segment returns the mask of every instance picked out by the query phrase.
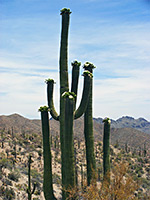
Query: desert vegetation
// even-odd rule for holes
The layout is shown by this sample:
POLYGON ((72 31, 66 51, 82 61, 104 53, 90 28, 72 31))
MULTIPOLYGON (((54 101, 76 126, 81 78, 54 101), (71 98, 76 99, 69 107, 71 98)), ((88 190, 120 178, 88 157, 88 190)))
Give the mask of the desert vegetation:
POLYGON ((53 99, 54 79, 46 79, 47 89, 47 102, 48 106, 41 106, 39 110, 41 114, 41 130, 39 135, 37 132, 30 131, 26 132, 23 128, 19 130, 14 127, 1 129, 0 168, 0 199, 17 199, 40 200, 44 199, 48 200, 59 199, 65 200, 74 199, 112 200, 145 199, 150 199, 150 159, 148 150, 145 141, 143 148, 133 148, 126 142, 124 146, 120 144, 118 138, 113 146, 110 144, 111 126, 111 122, 109 118, 103 120, 104 124, 102 129, 103 135, 103 140, 94 140, 93 126, 92 103, 93 98, 92 94, 93 84, 93 70, 95 67, 92 63, 86 62, 83 66, 84 70, 83 74, 84 82, 82 98, 78 108, 76 108, 77 95, 78 91, 79 68, 81 63, 75 60, 72 64, 72 77, 71 90, 69 90, 68 73, 68 39, 69 21, 71 10, 65 8, 61 10, 62 24, 60 55, 60 115, 55 109, 53 99), (73 125, 77 119, 83 115, 84 124, 83 135, 75 138, 73 125), (52 134, 51 129, 51 120, 49 120, 49 112, 54 120, 58 122, 60 131, 52 134))
MULTIPOLYGON (((28 162, 29 156, 32 152, 32 158, 33 162, 31 165, 31 189, 33 189, 34 184, 36 181, 36 188, 34 194, 32 195, 32 199, 44 200, 43 189, 43 160, 42 137, 42 133, 38 138, 31 141, 26 139, 22 137, 21 132, 16 132, 14 127, 14 133, 16 138, 16 147, 17 155, 15 163, 14 161, 14 157, 11 153, 13 150, 13 146, 8 145, 13 142, 11 137, 11 133, 4 132, 5 137, 4 148, 0 148, 0 187, 1 199, 27 199, 28 197, 27 191, 28 185, 28 162), (20 145, 20 139, 23 142, 20 145)), ((149 199, 150 193, 150 162, 149 151, 145 158, 143 153, 139 154, 139 150, 135 151, 131 146, 128 146, 128 151, 126 152, 125 148, 121 148, 119 143, 117 148, 115 145, 110 145, 110 165, 111 177, 113 181, 113 177, 121 176, 118 174, 124 171, 124 172, 120 181, 126 179, 123 177, 130 178, 129 183, 128 183, 132 189, 131 195, 132 199, 149 199), (115 170, 119 168, 119 169, 124 168, 121 171, 115 170)), ((97 171, 96 178, 97 176, 97 187, 93 184, 87 187, 86 156, 85 145, 84 138, 78 138, 76 137, 74 141, 74 145, 76 160, 75 164, 76 172, 76 187, 68 190, 70 196, 74 194, 74 193, 79 195, 77 199, 81 199, 81 196, 85 197, 90 199, 91 195, 96 195, 91 198, 99 199, 104 196, 99 192, 102 192, 103 174, 103 144, 102 140, 94 142, 95 150, 95 156, 97 171)), ((57 199, 61 199, 61 162, 60 141, 60 137, 57 135, 52 135, 51 138, 52 169, 53 177, 53 187, 55 196, 57 199)), ((113 182, 112 180, 110 183, 110 189, 105 186, 105 190, 110 190, 113 186, 113 182)), ((121 186, 120 193, 122 188, 127 187, 127 184, 121 186)))

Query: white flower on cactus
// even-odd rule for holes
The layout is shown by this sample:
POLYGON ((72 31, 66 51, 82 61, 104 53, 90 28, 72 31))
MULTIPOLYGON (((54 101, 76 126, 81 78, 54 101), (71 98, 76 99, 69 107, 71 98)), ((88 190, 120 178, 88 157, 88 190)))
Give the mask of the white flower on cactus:
POLYGON ((73 96, 71 95, 69 95, 69 99, 73 99, 73 96))
POLYGON ((62 95, 63 98, 65 96, 67 92, 65 91, 62 95))

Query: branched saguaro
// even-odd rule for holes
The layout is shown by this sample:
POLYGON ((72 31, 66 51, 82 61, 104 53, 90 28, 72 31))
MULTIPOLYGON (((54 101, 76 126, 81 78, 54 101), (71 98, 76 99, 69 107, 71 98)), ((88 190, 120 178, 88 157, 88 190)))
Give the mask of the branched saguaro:
MULTIPOLYGON (((62 193, 62 198, 63 200, 67 198, 67 190, 71 187, 75 187, 75 175, 74 146, 73 123, 74 120, 79 118, 84 114, 88 104, 91 92, 92 79, 93 75, 87 68, 83 74, 84 78, 84 82, 82 96, 81 101, 77 109, 76 108, 77 95, 78 87, 79 72, 81 63, 75 60, 72 64, 72 77, 71 90, 69 90, 68 71, 68 41, 69 23, 71 11, 65 8, 61 10, 62 22, 61 38, 60 51, 59 69, 60 79, 60 114, 57 113, 55 107, 54 108, 53 95, 54 83, 55 83, 53 79, 46 79, 47 89, 47 96, 48 104, 51 116, 60 123, 60 133, 61 155, 61 161, 62 183, 63 188, 62 193)), ((95 65, 89 64, 93 67, 95 65)), ((93 150, 95 149, 90 149, 93 150)))
POLYGON ((28 200, 31 200, 32 199, 32 195, 34 194, 36 187, 36 183, 33 184, 33 190, 31 190, 31 163, 33 162, 31 158, 32 158, 30 154, 29 156, 28 163, 28 186, 27 190, 28 196, 28 200))

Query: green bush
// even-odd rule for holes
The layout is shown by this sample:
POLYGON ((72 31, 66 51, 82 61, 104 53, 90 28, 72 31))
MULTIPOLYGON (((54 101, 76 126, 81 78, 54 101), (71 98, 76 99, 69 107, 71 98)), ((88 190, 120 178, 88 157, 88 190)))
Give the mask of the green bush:
POLYGON ((4 179, 3 183, 4 185, 8 185, 12 186, 12 184, 11 180, 7 179, 4 179))
POLYGON ((7 168, 8 160, 7 158, 2 158, 0 161, 0 168, 7 168))
POLYGON ((11 187, 10 189, 8 188, 5 189, 2 185, 0 188, 0 196, 4 197, 3 198, 3 200, 10 200, 15 199, 15 193, 11 187))
POLYGON ((18 182, 18 180, 20 176, 18 172, 12 172, 8 174, 8 178, 13 181, 18 182))

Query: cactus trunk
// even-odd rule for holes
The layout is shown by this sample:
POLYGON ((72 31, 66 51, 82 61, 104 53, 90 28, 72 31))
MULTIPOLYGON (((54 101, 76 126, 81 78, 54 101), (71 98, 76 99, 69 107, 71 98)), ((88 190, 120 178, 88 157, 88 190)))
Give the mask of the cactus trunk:
MULTIPOLYGON (((84 134, 85 138, 86 152, 87 172, 87 184, 90 185, 91 181, 94 180, 96 181, 96 176, 95 178, 96 172, 96 164, 94 150, 94 143, 93 126, 93 118, 92 101, 92 96, 93 84, 91 84, 90 87, 90 94, 87 107, 84 116, 84 134)), ((84 66, 85 69, 92 73, 93 73, 93 68, 95 68, 92 64, 88 63, 87 62, 84 66)))
MULTIPOLYGON (((65 97, 65 175, 66 173, 65 179, 65 183, 64 187, 67 191, 69 188, 73 188, 75 185, 75 171, 74 154, 74 144, 73 131, 73 127, 74 109, 74 98, 73 96, 68 94, 70 96, 65 97)), ((66 192, 64 193, 66 199, 68 197, 68 193, 66 192)))
MULTIPOLYGON (((68 76, 68 39, 69 23, 70 13, 68 12, 63 12, 61 13, 62 17, 62 25, 61 36, 60 55, 60 62, 59 60, 60 68, 60 115, 59 119, 60 123, 60 134, 61 152, 61 160, 62 160, 61 164, 62 176, 62 186, 65 187, 65 148, 65 125, 64 127, 65 121, 65 102, 62 96, 63 93, 69 91, 68 76)), ((63 195, 64 197, 64 192, 63 195)))
POLYGON ((53 200, 55 199, 53 191, 52 178, 52 170, 51 153, 50 146, 49 129, 49 122, 48 111, 44 110, 45 111, 41 111, 42 126, 43 140, 43 149, 44 165, 44 180, 43 185, 44 195, 46 200, 53 200))
POLYGON ((104 128, 103 143, 103 167, 104 179, 108 181, 109 184, 110 180, 110 124, 111 122, 109 118, 107 118, 103 120, 104 124, 104 128))

